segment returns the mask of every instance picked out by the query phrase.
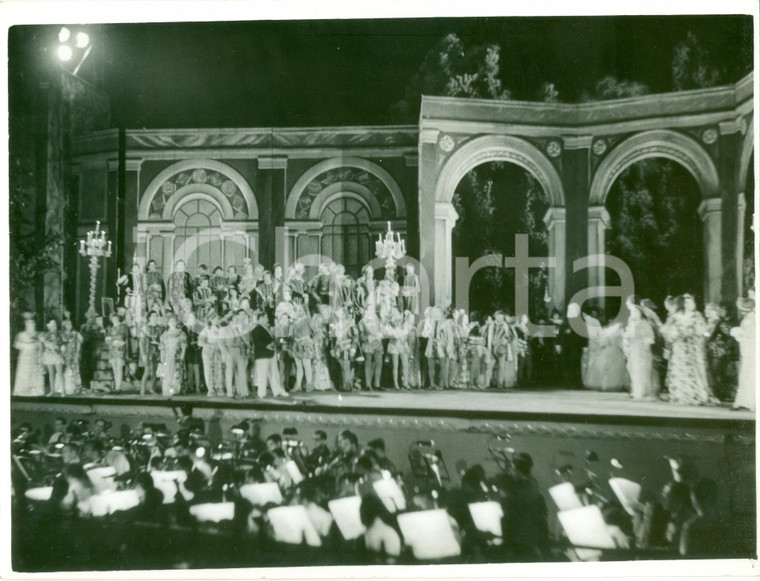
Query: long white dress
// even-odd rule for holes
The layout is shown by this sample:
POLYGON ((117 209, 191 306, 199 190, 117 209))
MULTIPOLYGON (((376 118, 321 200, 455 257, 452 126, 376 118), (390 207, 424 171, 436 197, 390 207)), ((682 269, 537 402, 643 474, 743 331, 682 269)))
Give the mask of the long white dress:
POLYGON ((630 317, 623 338, 625 352, 628 358, 627 367, 631 382, 631 398, 636 399, 656 399, 660 387, 653 382, 653 363, 652 346, 655 340, 655 335, 649 322, 642 317, 638 318, 630 317))
POLYGON ((14 347, 19 351, 13 392, 14 396, 45 396, 44 377, 44 369, 42 363, 43 346, 37 332, 21 331, 16 337, 14 347))
POLYGON ((738 388, 733 407, 742 407, 754 411, 756 406, 756 364, 755 311, 753 310, 745 315, 739 327, 733 328, 731 332, 732 336, 739 342, 741 355, 738 388))
POLYGON ((619 324, 615 324, 604 327, 590 324, 587 319, 589 342, 586 361, 583 370, 583 386, 588 389, 603 391, 621 391, 628 388, 630 381, 626 358, 622 348, 622 331, 619 324))

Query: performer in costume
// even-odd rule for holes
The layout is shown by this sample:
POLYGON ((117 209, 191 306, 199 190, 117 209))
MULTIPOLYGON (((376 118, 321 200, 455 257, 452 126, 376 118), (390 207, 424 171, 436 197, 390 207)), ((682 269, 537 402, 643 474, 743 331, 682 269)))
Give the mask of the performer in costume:
POLYGON ((399 301, 402 312, 407 310, 411 312, 415 315, 419 315, 419 303, 420 285, 419 278, 414 269, 414 265, 410 263, 405 266, 405 274, 402 287, 400 293, 399 301))
POLYGON ((218 316, 212 314, 207 320, 206 324, 199 334, 198 340, 198 344, 202 352, 204 374, 208 397, 220 396, 224 396, 224 373, 222 363, 222 355, 220 345, 220 333, 219 320, 218 316))
POLYGON ((364 313, 359 325, 359 334, 362 353, 364 357, 364 385, 366 390, 380 389, 380 385, 383 362, 383 332, 382 325, 373 308, 367 308, 364 313))
POLYGON ((46 326, 47 330, 41 335, 41 339, 43 347, 42 361, 47 372, 50 388, 49 395, 64 393, 64 381, 63 376, 64 360, 61 352, 62 344, 62 339, 56 319, 49 318, 46 326))
POLYGON ((66 315, 62 322, 62 329, 61 333, 62 341, 62 353, 64 361, 64 391, 65 395, 71 395, 79 393, 82 388, 82 384, 80 372, 81 350, 83 339, 79 332, 74 329, 71 319, 66 315))
POLYGON ((740 357, 740 348, 738 342, 732 337, 731 332, 733 325, 726 306, 709 303, 705 308, 705 314, 708 327, 706 334, 706 359, 709 385, 713 393, 723 402, 732 402, 736 395, 738 376, 738 365, 740 357))
POLYGON ((126 357, 127 342, 129 331, 122 321, 118 314, 114 313, 110 317, 111 326, 107 329, 106 334, 105 341, 108 348, 108 359, 112 370, 114 382, 114 391, 117 392, 121 391, 126 357))
POLYGON ((195 315, 198 320, 205 321, 215 312, 214 305, 217 299, 210 287, 210 280, 208 275, 204 275, 199 279, 199 284, 193 294, 193 303, 195 311, 195 315))
MULTIPOLYGON (((147 264, 147 272, 145 276, 145 284, 147 289, 151 289, 154 285, 158 285, 160 294, 158 298, 163 304, 166 294, 166 290, 164 280, 162 274, 158 269, 156 261, 151 259, 147 264)), ((146 308, 150 310, 151 306, 149 303, 146 308)))
POLYGON ((330 266, 326 263, 321 263, 318 268, 318 273, 312 280, 309 285, 310 293, 316 305, 329 305, 330 301, 330 287, 331 271, 330 266))
POLYGON ((658 386, 653 383, 653 360, 651 348, 655 341, 655 335, 649 322, 643 315, 637 299, 630 297, 626 303, 630 313, 628 321, 623 337, 623 350, 627 358, 627 369, 630 377, 631 387, 631 397, 636 400, 657 400, 658 386))
POLYGON ((313 382, 313 373, 312 362, 315 356, 315 348, 311 329, 310 320, 304 307, 296 308, 296 313, 295 320, 292 325, 292 351, 296 364, 296 380, 293 391, 311 391, 314 389, 313 382))
POLYGON ((13 346, 19 351, 16 363, 16 371, 14 382, 13 396, 45 396, 43 357, 43 344, 40 336, 37 332, 33 313, 24 313, 24 330, 17 334, 13 346))
POLYGON ((741 356, 740 363, 739 380, 737 394, 733 404, 734 409, 744 408, 754 411, 756 406, 756 391, 757 387, 756 368, 756 338, 755 315, 755 302, 753 298, 740 298, 737 302, 739 313, 742 318, 740 326, 732 329, 731 334, 739 343, 741 356))
POLYGON ((168 329, 162 334, 159 345, 160 355, 159 375, 162 381, 162 396, 170 397, 181 392, 184 383, 185 373, 185 353, 187 346, 187 337, 180 327, 178 317, 170 314, 167 318, 168 329))
POLYGON ((175 270, 169 277, 167 285, 167 302, 175 314, 180 312, 183 299, 192 297, 192 283, 190 275, 186 271, 186 266, 184 260, 178 260, 175 265, 175 270))
POLYGON ((155 311, 151 311, 148 315, 147 321, 142 326, 140 334, 140 357, 143 368, 143 375, 141 379, 140 395, 145 395, 147 386, 150 386, 150 393, 155 393, 155 385, 156 373, 159 362, 160 354, 159 348, 161 336, 165 330, 160 315, 155 311))
POLYGON ((226 298, 228 289, 228 281, 224 274, 222 267, 216 267, 213 271, 212 276, 209 282, 209 287, 216 298, 215 302, 217 314, 223 314, 224 302, 226 298))

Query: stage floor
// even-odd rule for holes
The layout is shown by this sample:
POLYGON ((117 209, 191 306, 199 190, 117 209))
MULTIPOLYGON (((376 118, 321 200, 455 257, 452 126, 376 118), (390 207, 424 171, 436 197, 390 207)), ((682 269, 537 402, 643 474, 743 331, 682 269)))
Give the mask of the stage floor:
POLYGON ((461 390, 438 391, 390 390, 366 392, 309 392, 293 393, 288 397, 246 398, 234 399, 194 394, 175 396, 168 400, 160 395, 97 393, 63 397, 13 398, 16 402, 27 401, 76 404, 157 405, 188 403, 202 407, 270 409, 326 413, 335 412, 365 414, 369 413, 463 417, 498 417, 520 419, 550 418, 556 421, 604 421, 612 423, 630 421, 637 423, 647 419, 663 424, 669 420, 694 420, 707 423, 711 420, 724 421, 755 422, 755 413, 745 410, 731 410, 729 403, 718 406, 685 406, 662 401, 634 401, 625 393, 608 393, 579 390, 541 388, 479 391, 461 390))

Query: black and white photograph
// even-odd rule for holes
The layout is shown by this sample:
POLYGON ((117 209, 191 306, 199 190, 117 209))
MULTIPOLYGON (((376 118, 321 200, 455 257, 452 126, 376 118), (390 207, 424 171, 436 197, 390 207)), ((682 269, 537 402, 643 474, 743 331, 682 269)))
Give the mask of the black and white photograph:
POLYGON ((296 2, 222 3, 152 2, 90 3, 2 2, 7 67, 1 186, 7 220, 4 323, 7 453, 0 502, 8 555, 3 575, 182 572, 310 577, 315 567, 329 576, 418 576, 448 570, 463 578, 524 572, 545 577, 666 567, 675 574, 750 575, 757 562, 755 269, 757 264, 756 107, 757 4, 731 1, 708 12, 651 13, 609 5, 609 11, 506 12, 507 6, 477 4, 472 14, 401 10, 399 3, 308 5, 296 2))

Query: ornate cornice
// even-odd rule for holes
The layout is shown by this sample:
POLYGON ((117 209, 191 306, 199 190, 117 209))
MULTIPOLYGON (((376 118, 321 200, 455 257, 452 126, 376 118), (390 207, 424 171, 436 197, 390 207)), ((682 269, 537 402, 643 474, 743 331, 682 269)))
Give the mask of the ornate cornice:
MULTIPOLYGON (((468 419, 452 417, 435 417, 376 414, 368 409, 366 413, 347 413, 337 408, 331 413, 302 411, 232 408, 196 407, 193 414, 206 421, 217 420, 233 423, 246 419, 281 424, 388 430, 419 430, 428 432, 497 435, 507 433, 511 435, 545 437, 563 439, 607 439, 623 441, 653 441, 687 443, 708 443, 723 444, 731 442, 748 445, 755 443, 754 430, 737 427, 720 428, 636 427, 623 425, 595 424, 591 415, 585 422, 573 423, 565 421, 531 421, 468 419)), ((173 410, 167 406, 128 405, 24 402, 14 401, 12 408, 18 412, 77 415, 81 416, 104 415, 139 418, 174 418, 173 410)))

